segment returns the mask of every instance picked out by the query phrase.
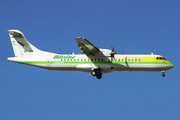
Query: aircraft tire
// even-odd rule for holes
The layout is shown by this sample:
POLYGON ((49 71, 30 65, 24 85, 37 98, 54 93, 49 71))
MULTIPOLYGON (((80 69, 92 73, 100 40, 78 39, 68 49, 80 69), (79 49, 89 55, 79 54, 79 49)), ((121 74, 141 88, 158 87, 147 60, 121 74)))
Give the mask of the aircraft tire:
POLYGON ((165 74, 163 72, 162 77, 165 77, 165 74))
POLYGON ((94 71, 92 72, 91 73, 92 76, 96 76, 96 72, 94 71))
POLYGON ((101 79, 102 78, 102 74, 98 74, 96 75, 97 79, 101 79))

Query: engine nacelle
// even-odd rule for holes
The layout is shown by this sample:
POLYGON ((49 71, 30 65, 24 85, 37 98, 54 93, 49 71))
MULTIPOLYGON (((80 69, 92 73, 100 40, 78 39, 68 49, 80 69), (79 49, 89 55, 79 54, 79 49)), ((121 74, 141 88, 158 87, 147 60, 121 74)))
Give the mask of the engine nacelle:
POLYGON ((106 49, 99 49, 100 51, 96 54, 103 56, 111 56, 112 50, 106 49))

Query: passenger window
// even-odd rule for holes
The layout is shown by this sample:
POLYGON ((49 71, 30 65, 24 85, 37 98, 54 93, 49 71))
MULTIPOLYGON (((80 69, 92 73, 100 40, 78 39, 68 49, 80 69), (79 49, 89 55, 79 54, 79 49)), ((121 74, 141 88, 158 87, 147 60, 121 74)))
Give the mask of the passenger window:
POLYGON ((134 60, 137 62, 137 59, 134 60))
POLYGON ((120 61, 120 59, 117 60, 120 61))
POLYGON ((130 59, 127 60, 130 61, 130 59))
POLYGON ((122 60, 123 62, 123 59, 122 60))
POLYGON ((133 59, 132 60, 133 62, 133 59))
POLYGON ((138 60, 141 61, 141 59, 138 60))

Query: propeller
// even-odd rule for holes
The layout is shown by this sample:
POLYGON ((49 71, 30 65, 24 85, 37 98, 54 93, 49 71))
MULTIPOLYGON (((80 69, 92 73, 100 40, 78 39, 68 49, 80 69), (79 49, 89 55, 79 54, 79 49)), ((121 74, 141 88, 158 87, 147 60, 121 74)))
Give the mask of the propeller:
POLYGON ((111 60, 114 59, 114 55, 116 54, 115 50, 115 46, 111 47, 111 55, 110 53, 111 60))

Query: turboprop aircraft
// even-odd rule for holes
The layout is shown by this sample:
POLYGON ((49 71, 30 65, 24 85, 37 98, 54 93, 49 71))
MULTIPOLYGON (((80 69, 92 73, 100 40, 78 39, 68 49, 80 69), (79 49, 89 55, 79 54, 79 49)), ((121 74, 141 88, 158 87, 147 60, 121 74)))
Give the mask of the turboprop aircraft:
POLYGON ((50 70, 69 71, 78 71, 87 72, 91 73, 92 76, 96 76, 99 79, 101 79, 103 73, 107 73, 115 71, 159 71, 161 72, 163 77, 165 77, 165 72, 170 69, 174 67, 174 65, 163 57, 164 56, 158 55, 154 55, 153 53, 148 55, 142 55, 120 54, 116 54, 116 53, 113 48, 112 50, 108 49, 100 49, 96 47, 91 43, 83 37, 79 37, 75 38, 78 47, 83 54, 59 54, 43 51, 38 49, 29 42, 26 39, 24 35, 21 31, 17 30, 8 30, 8 31, 12 45, 14 51, 15 57, 8 57, 8 60, 11 61, 15 62, 29 65, 33 66, 50 70))

